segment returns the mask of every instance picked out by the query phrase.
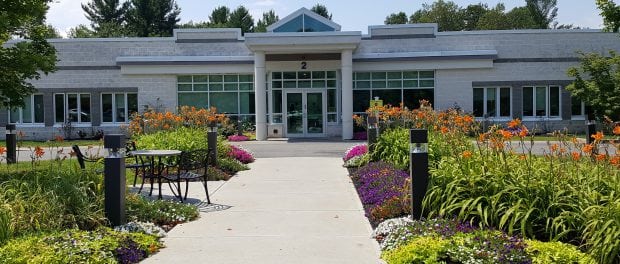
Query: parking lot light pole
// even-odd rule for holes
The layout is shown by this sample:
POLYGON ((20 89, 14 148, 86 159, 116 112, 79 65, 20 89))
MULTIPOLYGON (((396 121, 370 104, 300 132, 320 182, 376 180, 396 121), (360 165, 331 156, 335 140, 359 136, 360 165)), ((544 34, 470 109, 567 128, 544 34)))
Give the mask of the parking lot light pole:
POLYGON ((108 151, 108 155, 104 160, 104 182, 105 192, 104 203, 105 215, 113 226, 121 225, 126 223, 125 198, 126 183, 125 166, 125 157, 121 150, 124 150, 125 142, 125 135, 116 134, 104 135, 104 146, 108 151))
POLYGON ((15 124, 7 124, 6 127, 6 139, 5 137, 7 155, 6 160, 7 158, 7 164, 13 164, 17 162, 16 158, 17 146, 17 137, 15 132, 16 126, 15 124))
POLYGON ((410 165, 409 163, 411 179, 412 191, 411 197, 412 201, 412 218, 418 220, 422 217, 422 202, 426 193, 429 181, 428 160, 428 131, 424 129, 410 129, 410 165))

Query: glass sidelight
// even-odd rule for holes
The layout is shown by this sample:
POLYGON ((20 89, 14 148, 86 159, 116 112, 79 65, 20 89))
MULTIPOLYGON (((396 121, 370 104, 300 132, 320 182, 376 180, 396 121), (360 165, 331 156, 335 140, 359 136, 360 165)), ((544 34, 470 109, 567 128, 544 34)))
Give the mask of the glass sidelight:
POLYGON ((310 137, 315 136, 323 136, 325 132, 325 114, 326 108, 325 99, 325 95, 323 91, 319 92, 313 91, 293 91, 289 92, 286 92, 286 121, 287 135, 290 137, 301 137, 306 136, 310 137))

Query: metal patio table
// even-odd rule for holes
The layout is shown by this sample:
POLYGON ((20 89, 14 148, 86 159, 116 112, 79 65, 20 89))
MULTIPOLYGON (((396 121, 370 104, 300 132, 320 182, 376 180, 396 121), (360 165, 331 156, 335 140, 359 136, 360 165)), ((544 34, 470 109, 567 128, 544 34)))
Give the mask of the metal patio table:
MULTIPOLYGON (((181 155, 182 151, 178 150, 136 150, 128 152, 130 155, 146 157, 150 160, 150 171, 151 175, 147 176, 151 179, 151 187, 149 195, 153 195, 152 194, 154 179, 157 179, 159 191, 158 198, 162 199, 161 183, 162 179, 162 174, 167 165, 161 160, 164 158, 175 157, 181 155), (154 161, 157 157, 157 162, 154 161)), ((144 177, 139 192, 142 190, 144 183, 144 177)), ((176 194, 173 190, 173 192, 176 197, 176 194)), ((146 178, 146 171, 144 175, 146 178)))

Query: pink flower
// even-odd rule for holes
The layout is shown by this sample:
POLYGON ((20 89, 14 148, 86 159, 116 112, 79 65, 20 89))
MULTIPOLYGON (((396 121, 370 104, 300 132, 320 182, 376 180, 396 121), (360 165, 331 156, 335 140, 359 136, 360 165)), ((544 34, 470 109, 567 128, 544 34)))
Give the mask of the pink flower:
POLYGON ((244 164, 246 164, 250 163, 254 161, 254 157, 253 156, 250 152, 242 148, 232 145, 231 144, 231 149, 229 153, 228 152, 228 156, 233 158, 244 164))
POLYGON ((363 155, 367 153, 368 152, 368 148, 367 145, 363 144, 359 144, 361 145, 356 145, 350 148, 346 151, 344 156, 343 159, 345 162, 354 157, 363 155))
POLYGON ((250 139, 246 136, 242 135, 232 135, 227 137, 228 141, 235 142, 243 141, 247 141, 250 139))

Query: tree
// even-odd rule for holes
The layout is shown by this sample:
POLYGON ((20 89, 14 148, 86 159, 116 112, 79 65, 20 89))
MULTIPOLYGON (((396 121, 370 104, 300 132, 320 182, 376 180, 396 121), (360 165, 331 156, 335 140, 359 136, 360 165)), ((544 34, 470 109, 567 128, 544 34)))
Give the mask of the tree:
POLYGON ((263 15, 262 19, 259 19, 254 30, 254 32, 265 32, 267 31, 267 27, 279 21, 279 17, 276 14, 274 10, 269 10, 271 11, 265 12, 264 11, 263 15))
POLYGON ((172 32, 176 25, 181 20, 178 17, 180 13, 180 9, 174 0, 131 0, 127 12, 126 17, 128 33, 130 35, 141 37, 160 36, 172 36, 172 32))
POLYGON ((180 24, 176 27, 181 28, 208 28, 210 27, 209 22, 197 22, 189 21, 189 22, 182 24, 180 24))
POLYGON ((479 19, 475 29, 484 30, 499 30, 508 29, 510 26, 507 17, 505 13, 505 6, 499 2, 495 8, 487 10, 479 19))
POLYGON ((457 4, 451 1, 439 0, 430 5, 426 3, 422 5, 423 8, 415 12, 410 18, 410 23, 438 23, 439 31, 459 31, 464 29, 463 11, 457 4))
POLYGON ((48 39, 57 38, 62 38, 62 37, 57 29, 50 24, 46 24, 48 25, 45 25, 46 29, 46 31, 44 34, 44 38, 48 39))
POLYGON ((386 17, 385 22, 383 22, 387 25, 394 24, 407 24, 408 20, 408 18, 405 12, 399 12, 397 13, 393 13, 386 17))
POLYGON ((81 5, 87 19, 91 21, 91 26, 94 31, 100 31, 102 27, 106 27, 108 31, 111 28, 120 28, 124 22, 127 11, 129 7, 129 2, 120 3, 119 0, 91 0, 93 1, 81 5))
POLYGON ((227 25, 233 28, 240 28, 242 31, 242 33, 253 32, 254 26, 254 21, 248 10, 244 6, 240 6, 231 13, 227 25))
POLYGON ((567 90, 590 107, 594 115, 597 119, 601 120, 606 116, 614 120, 620 120, 620 89, 620 56, 614 51, 609 51, 609 57, 594 53, 587 54, 581 53, 581 61, 579 67, 571 67, 568 71, 568 75, 575 78, 575 81, 567 87, 567 90))
POLYGON ((539 29, 546 29, 550 28, 551 23, 556 19, 557 13, 558 8, 556 7, 557 3, 557 0, 526 0, 526 5, 531 15, 533 20, 539 29))
POLYGON ((530 14, 530 12, 526 6, 521 7, 516 7, 509 11, 506 15, 508 25, 508 29, 529 29, 538 28, 538 27, 533 18, 530 14))
POLYGON ((47 27, 44 23, 50 0, 33 0, 29 1, 14 1, 10 4, 0 4, 0 104, 8 108, 23 107, 25 98, 36 91, 35 87, 30 83, 31 80, 41 78, 41 73, 47 74, 55 70, 56 57, 55 48, 46 41, 45 37, 49 32, 47 27), (14 43, 5 43, 12 38, 20 38, 29 41, 21 41, 14 43))
POLYGON ((68 37, 71 38, 92 38, 96 37, 96 35, 94 31, 90 29, 87 25, 81 24, 71 29, 70 29, 68 33, 68 37))
POLYGON ((476 30, 478 25, 479 20, 489 11, 487 4, 478 3, 480 4, 471 4, 466 7, 462 12, 463 12, 464 25, 464 29, 469 31, 472 30, 476 30))
POLYGON ((230 15, 230 11, 228 7, 224 6, 220 6, 214 9, 209 17, 209 26, 212 27, 225 27, 228 23, 230 15))
POLYGON ((601 16, 603 17, 603 21, 605 26, 604 30, 611 32, 619 32, 620 28, 620 5, 616 5, 613 0, 596 0, 596 5, 601 11, 601 16))
POLYGON ((329 13, 327 7, 321 4, 317 4, 310 9, 310 10, 330 20, 332 20, 332 14, 329 13))

